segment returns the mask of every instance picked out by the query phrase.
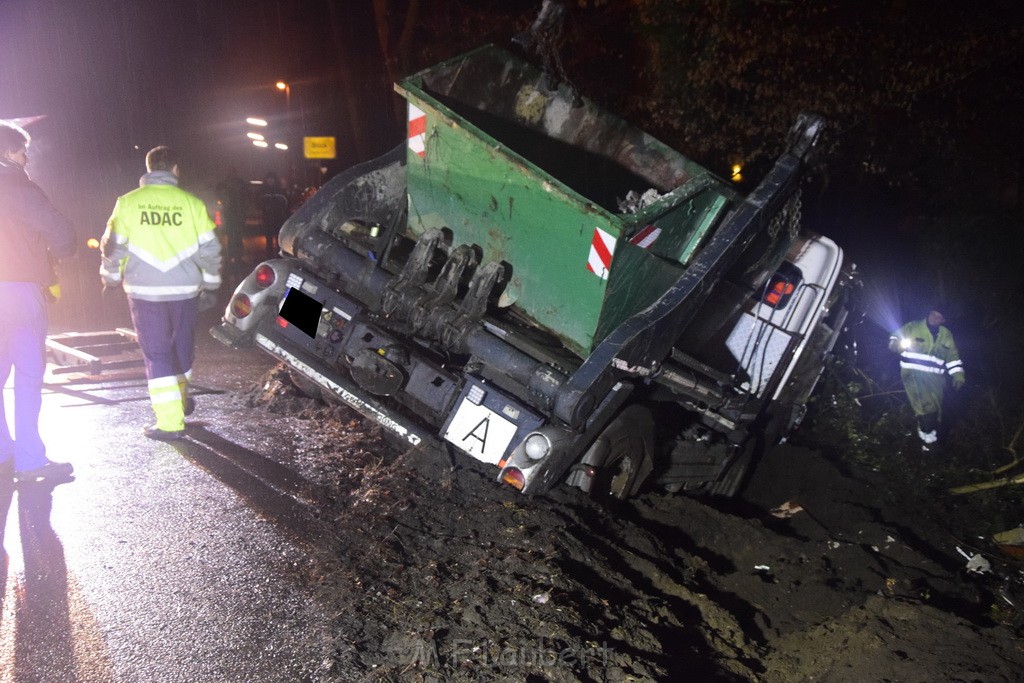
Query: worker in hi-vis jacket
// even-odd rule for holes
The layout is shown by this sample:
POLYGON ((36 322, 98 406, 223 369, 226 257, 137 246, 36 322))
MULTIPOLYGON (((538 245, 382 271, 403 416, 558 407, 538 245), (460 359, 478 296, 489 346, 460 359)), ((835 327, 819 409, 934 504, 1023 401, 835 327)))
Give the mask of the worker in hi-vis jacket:
POLYGON ((965 384, 964 366, 952 334, 944 324, 945 318, 939 306, 930 307, 926 318, 906 323, 889 338, 889 349, 900 356, 901 377, 912 408, 918 420, 918 433, 924 451, 928 451, 938 440, 943 397, 947 375, 957 391, 965 384))
POLYGON ((100 272, 105 288, 123 286, 144 359, 150 399, 157 421, 143 430, 147 437, 168 442, 184 437, 184 418, 195 406, 187 392, 194 358, 194 333, 198 312, 214 306, 220 285, 221 245, 214 232, 215 227, 202 200, 178 187, 179 170, 177 156, 171 147, 160 146, 148 151, 146 158, 147 173, 140 178, 140 187, 118 198, 101 241, 102 262, 100 272))

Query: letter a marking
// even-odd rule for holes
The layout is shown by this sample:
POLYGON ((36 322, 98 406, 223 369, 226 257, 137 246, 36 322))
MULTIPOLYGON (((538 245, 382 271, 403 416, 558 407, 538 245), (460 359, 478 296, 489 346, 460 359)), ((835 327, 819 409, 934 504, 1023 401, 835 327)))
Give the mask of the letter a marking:
POLYGON ((486 453, 486 442, 488 434, 490 416, 488 416, 483 418, 478 424, 463 437, 462 441, 464 442, 471 438, 472 438, 480 442, 480 448, 482 453, 486 453), (482 435, 479 433, 482 427, 482 435))

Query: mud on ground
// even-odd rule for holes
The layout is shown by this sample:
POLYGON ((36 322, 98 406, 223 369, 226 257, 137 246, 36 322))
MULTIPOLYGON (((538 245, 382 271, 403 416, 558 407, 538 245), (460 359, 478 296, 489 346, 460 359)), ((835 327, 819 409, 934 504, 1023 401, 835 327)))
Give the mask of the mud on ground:
POLYGON ((1024 643, 1016 614, 998 594, 1004 578, 1020 579, 1020 567, 992 556, 998 577, 969 574, 957 546, 970 553, 987 550, 977 538, 971 548, 942 525, 924 492, 900 491, 870 472, 844 472, 816 452, 791 446, 778 447, 761 464, 741 500, 726 503, 651 493, 613 507, 596 505, 576 490, 562 488, 543 498, 528 498, 494 481, 494 471, 466 457, 417 452, 398 454, 355 413, 303 397, 279 367, 247 396, 248 404, 304 420, 303 447, 292 454, 298 471, 328 491, 321 511, 330 530, 319 557, 322 594, 337 614, 322 680, 335 681, 896 681, 1017 681, 1024 666, 1024 643), (777 508, 790 502, 790 517, 777 508))

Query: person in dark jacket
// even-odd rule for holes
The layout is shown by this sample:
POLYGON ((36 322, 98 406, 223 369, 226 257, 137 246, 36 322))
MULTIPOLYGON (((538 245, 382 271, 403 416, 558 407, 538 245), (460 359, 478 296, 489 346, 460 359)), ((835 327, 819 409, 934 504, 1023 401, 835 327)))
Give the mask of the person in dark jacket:
POLYGON ((238 265, 244 256, 244 235, 249 204, 249 186, 238 174, 237 170, 232 167, 229 172, 216 186, 216 194, 221 207, 222 228, 226 239, 226 249, 225 260, 228 265, 238 265))
POLYGON ((14 368, 14 439, 5 418, 3 392, 0 390, 0 480, 9 488, 12 475, 15 482, 67 481, 73 471, 71 464, 49 461, 38 427, 45 367, 45 339, 48 325, 45 291, 51 283, 51 257, 64 258, 74 254, 76 243, 73 225, 53 205, 41 188, 30 179, 25 170, 30 137, 20 126, 0 120, 0 243, 3 247, 0 251, 0 388, 4 385, 14 368))
POLYGON ((258 200, 261 217, 262 231, 265 237, 265 247, 268 257, 275 257, 278 247, 278 234, 281 227, 288 217, 289 200, 284 186, 276 173, 270 172, 265 176, 258 200))

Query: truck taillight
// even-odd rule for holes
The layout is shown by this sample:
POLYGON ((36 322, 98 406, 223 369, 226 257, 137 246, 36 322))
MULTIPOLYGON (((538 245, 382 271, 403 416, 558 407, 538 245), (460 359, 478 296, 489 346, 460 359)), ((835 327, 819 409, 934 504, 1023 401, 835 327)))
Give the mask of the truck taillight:
POLYGON ((257 285, 262 288, 266 288, 272 285, 276 278, 275 270, 270 266, 266 264, 262 264, 255 270, 254 278, 257 285))
POLYGON ((521 491, 525 485, 525 478, 522 472, 518 468, 508 467, 502 473, 501 479, 504 483, 508 484, 521 491))
POLYGON ((788 262, 783 262, 764 287, 761 299, 763 303, 776 309, 781 309, 786 307, 802 280, 802 272, 798 267, 788 262))
POLYGON ((764 302, 774 308, 783 307, 795 290, 795 285, 789 282, 782 280, 772 282, 764 297, 764 302))
POLYGON ((238 293, 232 300, 230 309, 233 316, 240 319, 249 315, 252 311, 252 303, 248 296, 243 293, 238 293))

